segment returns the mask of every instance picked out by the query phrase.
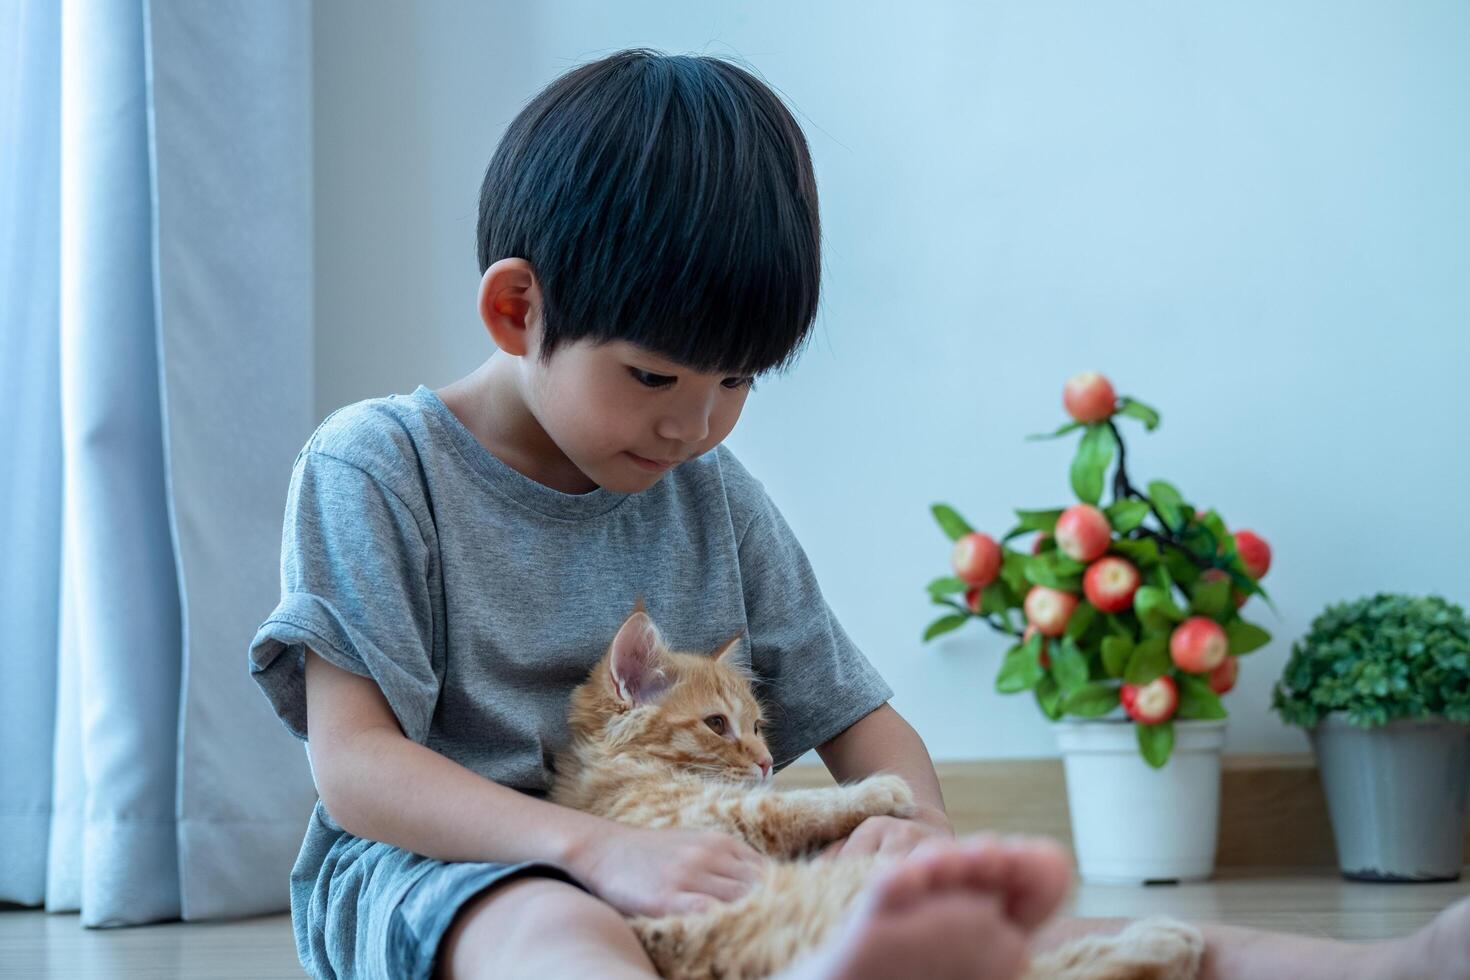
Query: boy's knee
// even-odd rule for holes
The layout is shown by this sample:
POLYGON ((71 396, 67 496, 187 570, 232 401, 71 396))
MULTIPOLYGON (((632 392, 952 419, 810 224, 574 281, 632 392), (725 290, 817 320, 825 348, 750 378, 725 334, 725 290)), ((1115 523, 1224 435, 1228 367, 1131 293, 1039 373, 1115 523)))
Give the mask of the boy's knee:
POLYGON ((548 949, 547 939, 554 935, 562 949, 582 936, 595 945, 641 949, 626 919, 610 905, 574 885, 556 879, 528 877, 493 887, 463 905, 441 939, 436 961, 435 980, 485 975, 508 976, 489 967, 496 963, 529 965, 548 949))

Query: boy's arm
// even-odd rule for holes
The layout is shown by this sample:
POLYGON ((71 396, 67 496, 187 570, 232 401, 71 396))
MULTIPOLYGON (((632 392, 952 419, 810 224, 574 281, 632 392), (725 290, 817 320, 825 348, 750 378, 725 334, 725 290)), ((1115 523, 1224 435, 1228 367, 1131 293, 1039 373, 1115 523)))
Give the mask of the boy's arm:
POLYGON ((856 830, 839 849, 843 851, 909 850, 926 836, 954 837, 954 832, 946 814, 938 778, 921 737, 889 704, 885 703, 815 750, 838 783, 858 779, 880 771, 895 773, 910 783, 920 812, 907 820, 890 817, 872 817, 856 830))

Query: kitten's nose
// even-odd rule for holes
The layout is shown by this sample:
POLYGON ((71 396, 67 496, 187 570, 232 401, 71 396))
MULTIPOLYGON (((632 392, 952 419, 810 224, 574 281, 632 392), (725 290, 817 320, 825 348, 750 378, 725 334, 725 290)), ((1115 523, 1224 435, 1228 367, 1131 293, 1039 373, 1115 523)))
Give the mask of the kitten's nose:
POLYGON ((771 757, 767 756, 757 761, 757 764, 761 770, 762 779, 768 778, 770 774, 770 770, 772 765, 772 761, 771 757))

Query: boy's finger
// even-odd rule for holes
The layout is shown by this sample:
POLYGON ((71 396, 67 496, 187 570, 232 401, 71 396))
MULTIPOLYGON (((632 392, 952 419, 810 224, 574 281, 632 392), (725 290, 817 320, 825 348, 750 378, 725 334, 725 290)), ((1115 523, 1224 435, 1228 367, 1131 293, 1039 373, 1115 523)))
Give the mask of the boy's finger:
POLYGON ((710 874, 695 885, 701 892, 723 901, 732 901, 745 895, 752 888, 752 882, 745 880, 714 874, 710 874))

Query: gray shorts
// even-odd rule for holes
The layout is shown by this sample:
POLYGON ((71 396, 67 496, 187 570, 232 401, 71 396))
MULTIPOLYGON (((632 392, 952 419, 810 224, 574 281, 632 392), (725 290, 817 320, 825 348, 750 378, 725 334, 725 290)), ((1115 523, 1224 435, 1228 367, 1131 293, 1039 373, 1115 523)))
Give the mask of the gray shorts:
POLYGON ((426 980, 434 973, 439 944, 458 910, 486 889, 518 877, 534 875, 559 879, 581 887, 564 869, 546 862, 516 863, 446 862, 416 854, 394 846, 342 833, 320 861, 303 850, 291 875, 292 922, 300 961, 310 976, 324 980, 426 980))

